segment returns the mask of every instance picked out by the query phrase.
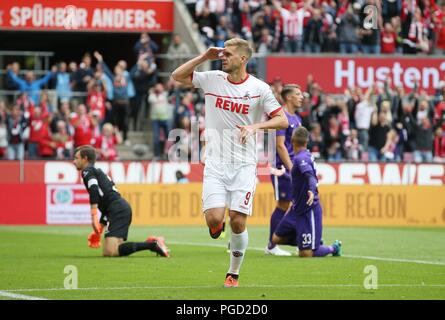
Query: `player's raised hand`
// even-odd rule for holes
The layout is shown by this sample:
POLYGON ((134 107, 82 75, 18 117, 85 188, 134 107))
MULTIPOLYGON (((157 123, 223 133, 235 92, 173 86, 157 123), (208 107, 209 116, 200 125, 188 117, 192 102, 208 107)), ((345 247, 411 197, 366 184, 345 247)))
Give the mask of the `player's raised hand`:
POLYGON ((255 125, 236 125, 237 128, 240 129, 240 143, 245 144, 247 141, 248 137, 253 135, 256 133, 256 129, 255 125))
POLYGON ((204 57, 208 60, 217 60, 221 59, 224 53, 225 49, 220 47, 211 47, 207 49, 208 50, 204 53, 204 57))
POLYGON ((308 193, 308 201, 305 203, 310 206, 310 204, 311 206, 314 200, 314 194, 313 192, 309 190, 308 193))

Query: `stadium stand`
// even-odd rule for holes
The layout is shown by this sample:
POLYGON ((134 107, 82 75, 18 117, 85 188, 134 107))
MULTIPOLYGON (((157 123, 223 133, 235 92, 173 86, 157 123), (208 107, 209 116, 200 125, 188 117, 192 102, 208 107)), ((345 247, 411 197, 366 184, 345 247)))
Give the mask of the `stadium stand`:
MULTIPOLYGON (((35 61, 45 61, 34 64, 35 72, 27 68, 22 70, 19 60, 4 66, 0 102, 0 159, 71 159, 74 146, 89 142, 97 147, 103 159, 166 159, 169 144, 166 140, 170 129, 180 128, 185 130, 184 142, 190 137, 191 124, 195 122, 202 125, 204 114, 202 94, 196 90, 182 89, 168 78, 169 72, 197 52, 197 47, 190 40, 194 31, 206 46, 222 46, 227 39, 238 36, 250 41, 258 56, 273 54, 333 53, 363 55, 428 55, 445 53, 445 2, 430 0, 408 1, 288 0, 278 1, 248 0, 186 0, 185 4, 193 21, 190 29, 172 36, 168 46, 155 41, 145 32, 134 45, 134 56, 119 61, 114 65, 108 65, 106 52, 78 52, 79 61, 53 61, 52 53, 36 53, 35 61), (363 10, 368 5, 377 6, 379 14, 376 21, 378 28, 369 30, 363 27, 367 16, 363 10), (149 144, 149 149, 140 148, 139 144, 149 144), (102 151, 108 148, 113 149, 109 154, 102 151), (55 64, 50 67, 48 58, 55 64), (138 149, 138 156, 132 151, 138 149)), ((342 95, 325 92, 316 79, 309 75, 306 83, 300 83, 307 92, 303 107, 299 112, 305 125, 311 132, 310 149, 318 159, 329 161, 343 160, 445 162, 445 82, 441 82, 434 95, 430 95, 416 86, 408 93, 388 80, 381 86, 376 84, 364 91, 359 88, 348 88, 342 95)), ((279 77, 272 81, 271 86, 279 101, 283 82, 279 77)), ((249 72, 260 75, 257 59, 253 59, 249 67, 249 72)), ((211 66, 219 68, 218 61, 211 66)))

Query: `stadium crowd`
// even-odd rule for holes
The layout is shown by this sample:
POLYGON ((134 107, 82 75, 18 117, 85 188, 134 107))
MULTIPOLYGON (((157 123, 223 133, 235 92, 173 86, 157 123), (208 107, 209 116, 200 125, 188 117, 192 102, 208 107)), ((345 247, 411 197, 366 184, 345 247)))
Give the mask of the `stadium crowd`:
POLYGON ((382 53, 389 54, 399 53, 408 54, 443 54, 445 50, 445 1, 437 0, 280 0, 184 0, 195 21, 195 26, 200 32, 206 44, 218 46, 226 40, 238 35, 251 42, 257 53, 264 54, 275 52, 293 53, 298 52, 316 53, 321 52, 338 52, 344 54, 378 54, 382 53))
MULTIPOLYGON (((204 128, 204 97, 198 90, 181 88, 172 80, 165 82, 160 81, 156 55, 161 48, 144 32, 134 46, 136 64, 130 68, 126 60, 121 60, 111 69, 100 52, 85 53, 80 61, 60 62, 39 80, 32 71, 21 72, 21 66, 16 62, 8 65, 3 89, 20 92, 18 96, 10 95, 0 102, 0 159, 71 159, 74 148, 84 144, 95 145, 101 160, 119 160, 117 144, 131 145, 128 135, 129 130, 138 131, 151 130, 153 155, 155 159, 166 159, 168 147, 174 142, 165 141, 173 128, 181 128, 181 148, 190 150, 197 143, 190 143, 192 124, 197 123, 201 134, 204 128)), ((433 1, 311 1, 277 2, 251 1, 185 0, 186 4, 193 16, 208 45, 223 46, 224 41, 233 36, 240 36, 252 41, 257 52, 337 51, 344 53, 378 53, 385 48, 385 32, 388 23, 395 23, 394 51, 399 53, 434 52, 445 49, 441 44, 441 23, 445 21, 445 3, 439 5, 433 1), (382 14, 379 19, 379 25, 384 27, 371 31, 379 33, 379 42, 367 42, 369 37, 355 21, 361 21, 360 11, 366 4, 377 4, 382 14), (286 17, 295 15, 300 17, 301 35, 291 38, 285 33, 286 17), (342 40, 347 34, 356 34, 355 41, 342 40), (310 31, 313 25, 319 25, 321 32, 310 31), (428 46, 422 43, 422 35, 426 35, 428 46), (314 38, 323 41, 314 46, 314 38)), ((415 87, 412 92, 404 92, 403 88, 394 87, 389 79, 381 86, 375 85, 364 92, 358 88, 348 88, 342 96, 326 93, 312 76, 308 75, 307 84, 299 84, 306 93, 303 106, 298 112, 311 134, 310 150, 316 158, 328 161, 388 161, 445 162, 445 82, 432 97, 415 87)), ((172 60, 169 71, 185 61, 183 57, 191 52, 179 35, 174 35, 167 51, 172 60)), ((282 103, 280 93, 284 85, 279 77, 270 84, 278 100, 282 103)))

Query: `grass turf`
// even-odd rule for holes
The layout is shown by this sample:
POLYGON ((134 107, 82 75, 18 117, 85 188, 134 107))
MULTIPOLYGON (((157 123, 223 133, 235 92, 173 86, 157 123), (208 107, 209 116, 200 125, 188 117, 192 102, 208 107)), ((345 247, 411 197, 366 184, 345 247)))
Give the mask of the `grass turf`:
MULTIPOLYGON (((222 299, 226 300, 251 299, 265 300, 278 299, 445 299, 445 242, 444 229, 352 228, 333 227, 324 229, 324 240, 327 245, 337 238, 343 241, 344 257, 334 257, 303 259, 295 257, 283 257, 267 256, 262 251, 266 244, 268 229, 264 227, 249 227, 249 246, 241 271, 240 288, 226 289, 222 287, 230 256, 226 251, 228 235, 225 240, 212 240, 208 235, 208 230, 204 227, 131 227, 128 241, 142 241, 151 234, 164 236, 172 254, 171 258, 156 257, 153 252, 139 252, 125 258, 104 258, 100 256, 101 250, 88 248, 86 238, 90 231, 90 227, 26 226, 0 226, 0 299, 14 299, 16 294, 51 299, 222 299), (78 269, 78 290, 64 290, 64 269, 68 264, 78 269), (364 268, 368 265, 375 265, 378 271, 378 289, 372 290, 364 288, 365 277, 364 268)), ((282 248, 294 252, 294 248, 283 246, 282 248)))

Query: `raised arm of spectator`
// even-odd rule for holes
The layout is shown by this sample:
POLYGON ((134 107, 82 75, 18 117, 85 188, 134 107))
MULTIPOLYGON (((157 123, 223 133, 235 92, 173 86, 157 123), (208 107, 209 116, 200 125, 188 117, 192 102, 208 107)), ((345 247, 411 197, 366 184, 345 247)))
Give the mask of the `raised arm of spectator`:
POLYGON ((409 99, 416 99, 417 101, 418 89, 419 85, 418 81, 415 81, 415 82, 414 86, 412 90, 408 95, 409 99))
POLYGON ((19 86, 20 90, 23 90, 27 85, 26 81, 18 77, 10 68, 10 66, 9 65, 7 73, 14 82, 19 86))
POLYGON ((392 103, 393 96, 391 88, 391 78, 387 77, 389 78, 384 82, 384 88, 383 86, 385 97, 386 99, 391 101, 392 103))
POLYGON ((284 10, 288 11, 284 8, 283 9, 281 2, 277 0, 272 0, 273 7, 277 10, 281 12, 284 10))
POLYGON ((51 71, 49 72, 43 77, 33 82, 40 88, 45 85, 56 75, 57 71, 57 66, 53 65, 55 66, 52 66, 51 71))
POLYGON ((102 65, 104 72, 111 80, 114 78, 114 75, 109 68, 105 62, 104 63, 103 56, 97 51, 94 52, 94 57, 97 59, 98 63, 102 65))
POLYGON ((364 96, 364 100, 368 101, 370 104, 371 102, 372 93, 374 92, 374 88, 373 86, 369 86, 364 96))

